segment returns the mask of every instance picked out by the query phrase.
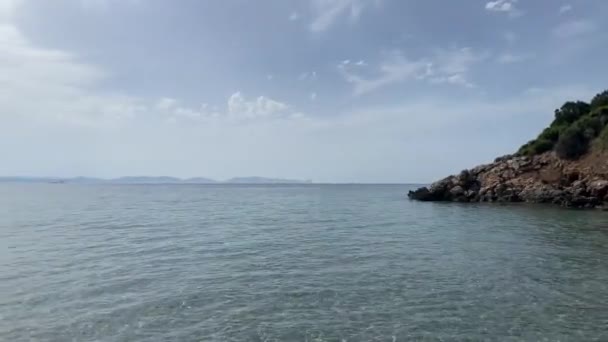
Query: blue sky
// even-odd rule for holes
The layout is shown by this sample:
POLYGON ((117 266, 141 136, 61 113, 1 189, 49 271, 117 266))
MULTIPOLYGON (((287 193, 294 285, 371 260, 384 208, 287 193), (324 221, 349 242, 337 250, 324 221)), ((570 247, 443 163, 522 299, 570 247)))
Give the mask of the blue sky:
POLYGON ((96 176, 148 175, 201 176, 221 179, 249 175, 311 179, 322 182, 427 182, 515 150, 549 123, 554 109, 570 98, 586 100, 605 88, 605 58, 608 48, 606 21, 608 2, 601 0, 458 0, 265 0, 180 1, 158 0, 0 0, 0 147, 2 175, 96 176))

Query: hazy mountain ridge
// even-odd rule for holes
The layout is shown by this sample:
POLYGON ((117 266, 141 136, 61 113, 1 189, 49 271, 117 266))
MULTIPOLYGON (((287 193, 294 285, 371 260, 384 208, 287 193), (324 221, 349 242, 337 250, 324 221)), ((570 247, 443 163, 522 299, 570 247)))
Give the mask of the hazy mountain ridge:
POLYGON ((10 176, 0 177, 0 182, 37 183, 59 183, 82 184, 307 184, 313 182, 309 180, 301 180, 274 178, 258 177, 237 177, 222 181, 218 181, 213 179, 201 177, 181 178, 166 176, 127 176, 109 179, 86 177, 75 177, 71 178, 53 177, 32 177, 10 176))

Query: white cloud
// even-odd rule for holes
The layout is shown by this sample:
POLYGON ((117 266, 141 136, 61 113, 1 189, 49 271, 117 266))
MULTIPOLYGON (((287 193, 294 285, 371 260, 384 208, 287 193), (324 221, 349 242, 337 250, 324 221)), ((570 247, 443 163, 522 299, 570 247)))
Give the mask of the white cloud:
POLYGON ((564 4, 566 5, 562 5, 559 10, 559 13, 562 14, 566 13, 572 10, 573 8, 573 6, 569 4, 564 4))
POLYGON ((195 109, 182 105, 178 99, 167 97, 156 100, 137 98, 100 90, 96 87, 100 81, 112 76, 98 67, 83 62, 76 56, 65 51, 40 48, 33 45, 9 19, 9 15, 17 2, 13 1, 0 0, 0 8, 4 22, 0 22, 0 81, 2 87, 0 94, 0 119, 15 121, 23 120, 51 124, 75 125, 93 127, 122 125, 139 118, 151 121, 168 117, 172 123, 182 120, 206 120, 215 119, 233 122, 253 119, 286 117, 290 114, 288 105, 265 96, 250 100, 245 98, 238 92, 231 96, 224 111, 205 105, 195 109))
POLYGON ((170 98, 164 97, 166 98, 162 98, 157 102, 156 107, 157 109, 162 110, 166 110, 170 109, 176 105, 177 104, 177 100, 170 98))
POLYGON ((451 49, 440 49, 436 51, 433 63, 440 73, 447 74, 447 75, 464 74, 468 73, 472 65, 487 58, 488 54, 484 52, 474 52, 472 48, 464 47, 465 48, 451 49))
POLYGON ((310 72, 304 72, 299 75, 298 78, 299 81, 314 81, 318 79, 318 75, 316 71, 312 71, 310 72))
POLYGON ((259 96, 256 100, 248 100, 239 92, 232 94, 228 100, 227 106, 229 118, 238 119, 251 119, 267 117, 283 114, 289 108, 287 104, 263 96, 259 96))
POLYGON ((345 67, 350 65, 362 67, 368 65, 364 60, 360 60, 356 62, 353 62, 349 59, 345 59, 339 63, 340 66, 345 67))
POLYGON ((310 27, 311 31, 316 32, 324 31, 331 27, 338 18, 346 16, 352 21, 356 21, 359 17, 364 9, 371 4, 378 3, 378 0, 312 0, 312 9, 314 17, 310 27))
POLYGON ((423 60, 412 61, 406 58, 399 52, 393 52, 378 66, 378 75, 374 78, 365 78, 355 73, 352 69, 348 67, 349 63, 342 62, 338 67, 347 82, 352 83, 354 87, 354 95, 361 95, 391 84, 402 82, 409 79, 414 79, 424 75, 428 63, 423 60))
POLYGON ((516 17, 520 16, 524 13, 516 7, 517 0, 496 0, 494 1, 490 1, 486 3, 485 8, 487 11, 496 12, 508 13, 512 17, 516 17))
POLYGON ((288 18, 291 21, 297 21, 299 19, 299 15, 297 11, 296 13, 295 11, 291 13, 288 18))
POLYGON ((353 84, 354 90, 354 95, 361 95, 378 89, 382 87, 410 80, 425 81, 434 84, 450 84, 468 87, 474 87, 473 83, 468 80, 468 76, 471 66, 487 58, 488 53, 475 53, 471 48, 462 48, 458 49, 438 49, 431 57, 414 60, 408 59, 399 51, 389 53, 380 63, 376 71, 376 77, 364 77, 353 68, 353 63, 342 62, 337 66, 347 82, 353 84))
POLYGON ((597 31, 598 27, 596 23, 590 20, 584 19, 579 20, 574 20, 565 22, 553 29, 553 33, 556 38, 562 39, 571 38, 591 33, 597 31))
POLYGON ((531 57, 530 56, 521 54, 514 54, 506 52, 498 56, 497 61, 498 63, 503 64, 513 64, 522 62, 527 60, 531 57))
POLYGON ((217 124, 230 124, 249 123, 257 121, 266 121, 274 119, 287 119, 294 115, 288 104, 263 96, 252 99, 248 99, 243 96, 241 92, 234 92, 226 101, 225 109, 205 103, 201 104, 199 108, 193 108, 181 104, 179 100, 169 97, 165 97, 158 100, 155 105, 146 108, 148 114, 154 114, 160 118, 170 118, 164 121, 174 124, 181 122, 203 122, 207 123, 214 122, 217 124))
POLYGON ((97 67, 81 62, 76 56, 64 51, 38 48, 32 45, 22 34, 17 27, 9 23, 0 24, 0 81, 2 88, 0 95, 0 108, 4 108, 2 115, 20 119, 27 118, 38 120, 58 120, 71 123, 90 124, 98 122, 107 124, 134 117, 142 108, 142 104, 136 98, 110 93, 93 92, 93 89, 98 82, 107 77, 106 73, 97 67))
POLYGON ((476 86, 475 85, 466 79, 464 75, 460 74, 452 74, 454 75, 446 76, 439 76, 433 77, 429 79, 430 83, 437 84, 449 84, 463 86, 468 88, 472 88, 476 86))
POLYGON ((18 6, 21 2, 21 0, 0 0, 0 23, 2 23, 2 21, 8 21, 14 14, 18 6))
POLYGON ((310 99, 311 101, 315 101, 317 98, 317 94, 316 92, 312 92, 310 95, 310 99))
POLYGON ((487 2, 485 8, 490 11, 508 11, 512 10, 513 6, 511 2, 510 1, 502 0, 496 0, 498 1, 493 1, 487 2))

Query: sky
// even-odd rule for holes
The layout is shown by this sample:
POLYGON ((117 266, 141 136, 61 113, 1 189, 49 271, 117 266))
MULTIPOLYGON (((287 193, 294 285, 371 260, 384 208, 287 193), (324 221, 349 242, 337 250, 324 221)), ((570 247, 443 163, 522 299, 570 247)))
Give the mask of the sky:
POLYGON ((551 122, 554 110, 567 100, 586 100, 607 87, 605 62, 608 51, 608 1, 602 0, 232 0, 212 1, 182 0, 0 0, 0 175, 115 177, 129 175, 226 178, 245 176, 309 179, 318 182, 426 183, 514 151, 551 122))

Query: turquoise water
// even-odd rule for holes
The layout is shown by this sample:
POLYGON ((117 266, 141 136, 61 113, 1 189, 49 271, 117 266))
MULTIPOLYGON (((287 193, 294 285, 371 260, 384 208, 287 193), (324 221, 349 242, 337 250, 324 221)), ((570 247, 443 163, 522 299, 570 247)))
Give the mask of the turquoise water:
POLYGON ((409 202, 404 196, 410 188, 404 185, 206 186, 126 186, 39 184, 0 184, 0 341, 448 341, 495 340, 608 341, 608 213, 568 210, 539 206, 409 202))

